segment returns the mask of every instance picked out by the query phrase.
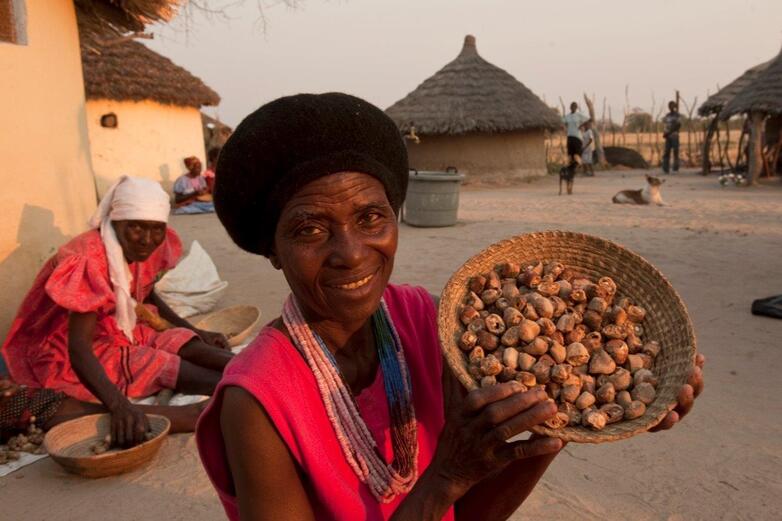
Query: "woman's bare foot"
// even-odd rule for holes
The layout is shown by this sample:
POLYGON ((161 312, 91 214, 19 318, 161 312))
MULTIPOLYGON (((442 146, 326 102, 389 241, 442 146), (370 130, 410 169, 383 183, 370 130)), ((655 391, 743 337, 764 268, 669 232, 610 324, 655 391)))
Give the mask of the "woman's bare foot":
POLYGON ((210 400, 204 400, 198 403, 182 406, 168 406, 164 408, 168 409, 164 415, 171 421, 171 427, 170 432, 175 433, 194 432, 197 420, 202 412, 208 404, 210 400))

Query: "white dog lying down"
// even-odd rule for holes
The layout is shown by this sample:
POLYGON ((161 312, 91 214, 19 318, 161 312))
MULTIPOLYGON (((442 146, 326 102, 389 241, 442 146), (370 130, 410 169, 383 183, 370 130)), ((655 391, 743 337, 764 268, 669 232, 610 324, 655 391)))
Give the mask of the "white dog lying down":
POLYGON ((635 204, 642 205, 655 204, 659 206, 665 206, 660 194, 660 187, 666 180, 654 176, 646 175, 647 184, 642 190, 624 190, 617 193, 612 199, 612 203, 625 204, 635 204))

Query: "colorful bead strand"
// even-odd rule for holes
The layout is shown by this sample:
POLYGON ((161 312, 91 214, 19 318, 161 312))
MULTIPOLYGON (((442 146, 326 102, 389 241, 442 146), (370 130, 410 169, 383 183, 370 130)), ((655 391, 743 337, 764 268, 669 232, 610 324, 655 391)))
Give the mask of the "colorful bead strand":
POLYGON ((384 300, 372 317, 372 324, 391 420, 391 438, 394 455, 393 463, 387 464, 379 452, 375 441, 361 416, 354 398, 341 373, 334 357, 322 340, 307 324, 292 294, 285 302, 282 317, 294 343, 310 367, 316 380, 327 414, 348 463, 362 482, 367 484, 377 500, 386 503, 411 489, 418 476, 417 460, 418 454, 417 426, 413 404, 410 377, 400 339, 391 319, 384 300))

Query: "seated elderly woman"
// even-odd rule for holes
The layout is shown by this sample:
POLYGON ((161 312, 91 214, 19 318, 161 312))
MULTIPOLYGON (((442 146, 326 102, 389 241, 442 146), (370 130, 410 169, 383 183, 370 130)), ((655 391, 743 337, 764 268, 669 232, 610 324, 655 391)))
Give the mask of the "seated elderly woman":
POLYGON ((208 181, 201 173, 202 169, 202 165, 199 159, 193 155, 184 159, 184 163, 187 169, 186 173, 177 178, 173 186, 174 198, 175 197, 173 214, 190 214, 209 213, 214 212, 214 205, 212 201, 212 196, 208 181))
POLYGON ((174 313, 154 292, 154 283, 161 274, 176 264, 182 253, 180 238, 166 223, 170 210, 168 196, 157 182, 123 176, 105 195, 90 223, 92 229, 76 237, 60 248, 39 272, 14 321, 2 349, 12 378, 17 384, 60 391, 81 401, 100 401, 111 414, 114 439, 126 444, 141 440, 148 426, 146 416, 128 399, 149 396, 165 388, 198 394, 211 394, 219 380, 223 369, 232 356, 222 335, 198 330, 174 313))
MULTIPOLYGON (((281 312, 227 368, 210 405, 201 416, 196 433, 201 458, 230 520, 382 519, 505 519, 522 503, 561 447, 561 440, 546 438, 506 441, 555 415, 557 408, 540 389, 523 392, 518 383, 510 382, 465 393, 443 362, 437 335, 435 299, 423 288, 389 284, 398 240, 397 216, 405 195, 408 176, 407 152, 395 125, 381 110, 355 97, 335 93, 287 97, 271 102, 247 117, 224 146, 218 163, 216 206, 219 218, 235 242, 245 250, 268 257, 274 267, 282 271, 292 291, 281 312)), ((661 427, 669 427, 692 405, 694 390, 688 385, 682 392, 680 408, 666 419, 661 427)), ((699 372, 692 381, 700 389, 699 372)))

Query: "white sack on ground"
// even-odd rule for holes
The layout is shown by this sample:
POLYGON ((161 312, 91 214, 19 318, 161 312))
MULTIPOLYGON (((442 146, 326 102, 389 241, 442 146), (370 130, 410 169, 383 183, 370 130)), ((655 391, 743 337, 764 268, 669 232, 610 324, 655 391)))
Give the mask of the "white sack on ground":
POLYGON ((188 254, 180 261, 178 265, 163 276, 155 285, 155 289, 159 296, 181 317, 187 317, 208 312, 214 308, 228 285, 226 281, 221 281, 216 267, 211 258, 197 241, 193 241, 188 254))

